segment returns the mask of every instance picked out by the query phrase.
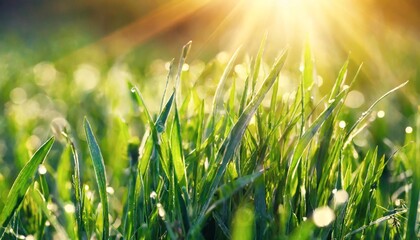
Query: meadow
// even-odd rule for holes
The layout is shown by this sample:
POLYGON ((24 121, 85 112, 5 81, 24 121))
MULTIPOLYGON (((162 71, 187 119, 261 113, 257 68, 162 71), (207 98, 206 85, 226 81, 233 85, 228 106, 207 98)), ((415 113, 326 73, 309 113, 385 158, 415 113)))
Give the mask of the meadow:
POLYGON ((360 67, 349 71, 349 60, 342 59, 342 66, 331 83, 327 93, 320 91, 321 82, 315 72, 314 58, 309 42, 302 50, 302 69, 287 69, 288 49, 281 50, 275 59, 264 56, 265 38, 254 57, 241 48, 231 54, 221 53, 206 62, 187 59, 191 43, 185 44, 178 59, 167 62, 160 60, 143 67, 151 70, 147 81, 140 81, 140 74, 123 62, 99 65, 84 63, 71 67, 42 62, 24 69, 16 68, 19 56, 2 55, 2 67, 0 123, 0 210, 0 236, 4 239, 414 239, 419 236, 419 194, 420 170, 416 165, 420 152, 420 110, 408 102, 404 106, 417 116, 409 119, 400 140, 382 137, 391 131, 382 129, 387 116, 378 106, 406 87, 407 82, 382 91, 382 96, 357 110, 348 107, 347 96, 356 89, 360 67))

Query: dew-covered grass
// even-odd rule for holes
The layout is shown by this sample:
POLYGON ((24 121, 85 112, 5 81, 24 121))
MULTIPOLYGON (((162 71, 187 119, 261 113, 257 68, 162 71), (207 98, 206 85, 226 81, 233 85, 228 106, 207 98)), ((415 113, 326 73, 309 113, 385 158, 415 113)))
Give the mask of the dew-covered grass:
POLYGON ((28 71, 8 72, 8 78, 2 82, 0 131, 0 210, 1 236, 5 238, 32 239, 252 239, 414 239, 419 236, 418 213, 420 173, 416 165, 420 155, 420 111, 407 103, 405 107, 417 112, 407 125, 401 126, 402 141, 388 137, 381 140, 389 149, 377 146, 377 138, 393 131, 381 130, 381 121, 393 114, 377 107, 408 84, 404 83, 392 89, 383 89, 383 94, 370 103, 360 102, 360 89, 355 89, 359 69, 349 69, 349 62, 345 60, 327 94, 319 90, 320 84, 309 43, 303 50, 302 70, 286 68, 288 50, 281 50, 276 59, 264 59, 264 40, 256 57, 246 57, 246 49, 239 49, 223 62, 219 56, 207 63, 187 59, 191 43, 185 45, 178 60, 154 62, 155 75, 143 80, 120 61, 110 67, 84 63, 69 69, 46 62, 37 64, 28 71), (16 85, 12 80, 17 78, 27 79, 16 85))

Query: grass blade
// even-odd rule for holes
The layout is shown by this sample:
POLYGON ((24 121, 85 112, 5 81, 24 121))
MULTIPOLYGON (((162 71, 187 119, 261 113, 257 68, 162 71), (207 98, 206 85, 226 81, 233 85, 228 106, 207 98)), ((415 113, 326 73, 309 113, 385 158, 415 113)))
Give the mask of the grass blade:
POLYGON ((74 173, 72 176, 72 181, 74 190, 75 198, 75 205, 76 207, 75 212, 75 216, 77 224, 77 231, 79 239, 82 239, 84 234, 84 227, 82 222, 83 216, 83 204, 82 189, 81 185, 82 183, 80 173, 80 166, 78 154, 76 149, 75 144, 71 137, 65 132, 67 131, 62 131, 61 133, 65 138, 69 147, 70 147, 73 158, 74 168, 74 173))
POLYGON ((165 106, 163 110, 159 116, 155 124, 157 132, 160 133, 161 133, 165 130, 166 124, 166 122, 173 104, 173 101, 175 97, 175 91, 174 91, 169 99, 165 105, 165 106))
POLYGON ((142 96, 138 88, 132 84, 130 83, 128 83, 131 90, 131 92, 139 107, 143 108, 144 114, 145 117, 149 124, 151 128, 152 129, 156 128, 155 127, 153 119, 150 114, 142 96))
POLYGON ((304 64, 303 73, 303 80, 302 80, 304 95, 305 103, 309 100, 310 96, 310 92, 313 86, 314 82, 314 64, 311 47, 309 43, 309 41, 307 41, 305 45, 304 54, 304 59, 303 66, 304 64))
POLYGON ((232 70, 237 57, 240 51, 239 47, 234 53, 228 63, 223 73, 216 89, 215 95, 213 101, 213 111, 212 111, 214 119, 218 113, 223 106, 224 103, 223 98, 223 92, 226 82, 227 79, 229 75, 232 70))
POLYGON ((315 121, 310 128, 307 129, 299 141, 297 145, 291 158, 289 169, 287 173, 286 185, 289 190, 290 197, 295 195, 297 184, 297 175, 296 177, 298 167, 302 156, 305 150, 312 139, 318 131, 324 122, 327 120, 334 110, 339 104, 347 91, 348 90, 344 90, 338 95, 336 97, 328 107, 315 121))
POLYGON ((233 222, 232 239, 235 240, 249 240, 254 239, 254 230, 253 226, 254 224, 254 218, 255 218, 253 210, 249 207, 246 206, 239 208, 235 214, 234 220, 233 222))
POLYGON ((181 126, 179 116, 175 106, 175 114, 173 123, 172 127, 171 142, 172 158, 176 176, 177 179, 182 186, 187 187, 187 183, 186 172, 185 163, 183 153, 182 145, 181 130, 181 126))
MULTIPOLYGON (((214 166, 217 166, 209 176, 207 179, 204 191, 200 197, 200 202, 204 203, 198 216, 195 227, 198 227, 204 219, 204 216, 215 192, 226 169, 229 162, 233 157, 237 148, 240 144, 242 138, 248 124, 267 93, 270 90, 277 78, 279 73, 285 62, 287 54, 287 50, 285 50, 276 61, 270 73, 264 82, 257 94, 248 105, 232 129, 220 148, 217 155, 218 160, 214 166)), ((193 226, 193 235, 195 230, 193 226)))
POLYGON ((176 89, 176 95, 177 95, 176 99, 177 103, 181 98, 181 87, 180 82, 182 70, 186 59, 189 52, 191 48, 192 42, 193 41, 189 41, 188 43, 184 45, 182 51, 181 56, 179 61, 178 70, 175 81, 174 88, 174 92, 176 89))
POLYGON ((103 233, 102 235, 103 239, 108 239, 109 235, 108 200, 106 189, 107 184, 106 181, 106 175, 104 162, 99 146, 93 133, 89 122, 86 117, 84 120, 84 127, 90 153, 93 163, 98 188, 103 211, 103 233))
POLYGON ((252 86, 251 90, 252 92, 252 96, 255 92, 255 89, 261 66, 262 58, 264 51, 268 35, 266 32, 260 44, 260 46, 256 57, 254 66, 253 67, 252 86))
POLYGON ((169 69, 168 74, 166 80, 166 82, 163 95, 161 101, 160 108, 159 112, 162 112, 164 102, 166 94, 168 88, 169 82, 173 67, 174 63, 174 59, 172 59, 169 65, 169 69))
POLYGON ((355 122, 349 130, 345 138, 346 144, 345 142, 345 146, 349 143, 358 132, 357 130, 356 132, 355 130, 357 126, 367 117, 368 117, 371 112, 372 112, 374 107, 383 99, 392 93, 405 86, 408 82, 409 81, 407 81, 392 89, 383 95, 372 104, 366 111, 362 113, 361 117, 355 122), (355 134, 352 133, 355 131, 355 133, 355 134))
POLYGON ((35 201, 38 207, 40 207, 42 211, 45 215, 50 223, 55 228, 57 232, 57 236, 61 239, 69 239, 69 237, 66 232, 64 228, 62 227, 58 221, 57 217, 53 214, 51 212, 48 208, 48 204, 46 200, 42 194, 40 193, 38 189, 30 189, 31 195, 32 197, 35 201))
POLYGON ((39 165, 42 163, 49 152, 54 142, 54 137, 52 137, 44 143, 35 153, 19 173, 10 190, 4 207, 2 210, 0 217, 0 238, 1 238, 7 225, 22 201, 32 181, 30 181, 34 176, 37 170, 39 165))
POLYGON ((409 205, 407 225, 407 234, 406 239, 414 239, 420 235, 418 231, 419 227, 419 213, 418 205, 419 207, 420 181, 420 168, 416 166, 420 157, 420 107, 418 107, 417 115, 416 128, 415 156, 411 159, 411 163, 413 171, 413 180, 409 205), (415 230, 417 226, 417 231, 415 230))
POLYGON ((218 188, 217 192, 219 196, 219 199, 212 204, 209 208, 207 212, 207 214, 208 214, 219 205, 225 201, 230 198, 238 191, 243 188, 247 185, 252 183, 260 177, 263 173, 263 171, 258 171, 260 172, 253 173, 253 174, 238 178, 233 181, 229 183, 227 183, 218 188))

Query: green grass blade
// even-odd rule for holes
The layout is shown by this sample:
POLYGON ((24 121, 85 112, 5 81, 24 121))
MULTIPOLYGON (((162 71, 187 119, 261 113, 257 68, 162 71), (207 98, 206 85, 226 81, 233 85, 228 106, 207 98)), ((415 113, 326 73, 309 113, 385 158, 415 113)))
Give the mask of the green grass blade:
POLYGON ((72 182, 74 190, 75 198, 75 204, 76 208, 75 211, 75 216, 77 224, 77 231, 79 239, 82 239, 84 234, 84 229, 82 221, 83 217, 83 204, 82 189, 81 185, 82 183, 80 173, 80 166, 78 154, 74 143, 70 136, 64 131, 60 132, 65 138, 69 147, 70 147, 73 158, 74 168, 74 173, 72 176, 72 182))
POLYGON ((187 187, 186 169, 184 159, 182 146, 181 129, 181 125, 179 117, 178 112, 176 109, 173 123, 172 127, 171 142, 172 158, 176 176, 177 179, 182 186, 187 187))
POLYGON ((180 59, 178 65, 178 70, 176 76, 174 87, 174 91, 176 95, 175 100, 178 104, 180 104, 179 100, 181 100, 181 76, 183 69, 184 64, 190 50, 191 49, 192 41, 189 41, 188 43, 184 45, 181 54, 180 59))
POLYGON ((145 117, 149 124, 152 130, 153 129, 155 128, 153 119, 152 118, 150 114, 143 98, 138 88, 133 85, 130 82, 129 85, 131 92, 139 107, 143 108, 144 114, 145 117))
POLYGON ((212 108, 213 106, 212 114, 213 112, 213 117, 217 117, 216 116, 222 107, 223 108, 224 101, 223 100, 224 94, 223 94, 227 79, 232 70, 237 57, 240 51, 239 47, 234 53, 228 63, 221 77, 219 82, 214 96, 213 103, 212 108))
POLYGON ((255 89, 259 74, 261 66, 262 58, 264 51, 268 35, 266 32, 260 44, 260 46, 256 57, 254 67, 253 65, 253 70, 252 83, 251 81, 252 87, 251 85, 252 96, 255 92, 255 89))
POLYGON ((228 239, 232 239, 231 234, 231 232, 228 227, 225 223, 220 215, 215 212, 212 212, 212 216, 218 226, 221 230, 224 236, 228 239))
POLYGON ((42 163, 49 152, 54 142, 54 137, 52 137, 44 143, 35 153, 19 173, 10 190, 4 207, 3 208, 0 217, 0 239, 3 234, 10 220, 21 203, 29 187, 32 182, 31 180, 34 176, 37 170, 39 165, 42 163))
POLYGON ((61 226, 56 216, 53 214, 51 212, 48 208, 48 205, 46 200, 42 194, 40 193, 38 189, 30 189, 31 195, 38 207, 40 207, 42 211, 45 215, 52 226, 56 229, 57 233, 57 237, 60 239, 69 239, 69 237, 66 232, 62 225, 61 226))
POLYGON ((305 150, 310 142, 318 131, 322 125, 329 117, 341 101, 347 91, 345 90, 340 93, 331 103, 328 107, 315 121, 311 126, 311 127, 307 129, 299 141, 294 151, 290 162, 289 171, 287 172, 286 187, 288 187, 290 196, 294 196, 296 191, 297 183, 297 175, 296 177, 298 167, 302 156, 305 150))
MULTIPOLYGON (((315 157, 316 160, 313 167, 316 169, 317 179, 317 184, 319 185, 321 178, 330 172, 330 168, 326 168, 323 166, 330 164, 327 160, 328 160, 328 152, 331 147, 332 142, 331 141, 333 135, 334 129, 334 124, 337 114, 335 115, 330 115, 322 127, 320 131, 320 141, 319 146, 320 146, 317 150, 315 157), (328 173, 323 174, 324 169, 328 173)), ((347 60, 342 67, 334 84, 328 100, 330 101, 334 99, 338 95, 344 84, 346 79, 349 60, 347 60)))
POLYGON ((154 143, 153 138, 150 134, 147 138, 145 143, 143 147, 139 149, 140 155, 139 157, 138 168, 140 176, 143 176, 146 172, 147 168, 149 164, 149 161, 152 156, 154 148, 154 143))
POLYGON ((191 49, 192 41, 189 41, 188 43, 184 45, 182 51, 178 67, 178 71, 176 77, 176 81, 174 87, 176 89, 180 90, 180 80, 183 66, 190 50, 191 49))
POLYGON ((239 111, 239 116, 243 112, 247 102, 248 96, 249 82, 250 78, 248 76, 245 81, 245 84, 243 92, 241 97, 239 111))
POLYGON ((130 161, 127 191, 127 199, 125 204, 125 208, 123 212, 123 235, 125 239, 129 239, 132 237, 132 233, 135 226, 135 220, 134 216, 136 201, 136 197, 135 193, 136 187, 136 183, 138 176, 138 170, 137 170, 139 154, 139 142, 136 138, 136 140, 129 143, 128 149, 129 161, 130 161))
POLYGON ((160 133, 161 133, 165 130, 166 124, 170 111, 172 107, 176 92, 174 91, 169 99, 165 105, 164 109, 163 110, 159 116, 155 124, 157 132, 160 133))
POLYGON ((92 160, 99 192, 100 198, 102 204, 103 216, 103 239, 108 239, 109 235, 109 224, 108 211, 109 213, 108 205, 108 201, 106 189, 107 185, 106 180, 106 175, 104 161, 101 152, 100 148, 92 131, 89 121, 85 117, 84 122, 84 127, 90 153, 92 160))
POLYGON ((162 112, 164 102, 165 98, 169 83, 170 78, 173 68, 174 63, 174 59, 172 59, 169 65, 169 69, 166 80, 164 91, 161 101, 160 108, 159 107, 159 112, 162 112))
POLYGON ((303 88, 305 96, 305 103, 309 100, 310 96, 310 92, 313 86, 314 82, 314 61, 313 59, 311 47, 309 41, 307 41, 305 45, 304 54, 304 59, 303 66, 304 64, 303 73, 303 81, 302 79, 303 88))
POLYGON ((230 198, 237 192, 241 189, 257 180, 263 173, 263 171, 258 171, 260 172, 253 173, 253 174, 238 178, 231 182, 223 185, 218 188, 217 191, 219 199, 212 204, 208 209, 206 214, 208 214, 219 205, 225 201, 230 198))
POLYGON ((240 144, 242 138, 248 124, 267 93, 270 90, 277 78, 279 73, 285 62, 287 54, 287 50, 285 50, 276 61, 270 73, 267 77, 256 95, 248 105, 230 132, 228 136, 224 141, 218 152, 218 159, 215 165, 217 169, 214 168, 213 173, 210 174, 206 182, 206 186, 200 198, 200 202, 204 203, 198 216, 198 221, 196 221, 196 227, 200 224, 203 219, 208 207, 224 173, 230 160, 233 158, 237 148, 240 144))
POLYGON ((359 131, 355 131, 357 126, 365 119, 366 119, 373 110, 374 107, 382 100, 389 95, 403 87, 409 82, 407 81, 392 89, 383 95, 378 99, 364 112, 362 114, 359 118, 352 126, 347 133, 345 138, 346 144, 344 145, 347 145, 359 131))
POLYGON ((254 239, 254 213, 252 209, 246 206, 239 208, 235 214, 234 220, 233 222, 232 239, 235 240, 249 240, 254 239))
POLYGON ((330 100, 334 99, 336 95, 338 95, 343 86, 344 83, 347 75, 349 61, 347 58, 347 60, 343 65, 339 72, 338 76, 333 86, 332 90, 330 94, 329 100, 330 100))
POLYGON ((409 200, 408 216, 407 225, 407 234, 406 239, 414 239, 419 236, 418 230, 420 226, 419 220, 419 212, 418 205, 419 207, 420 181, 420 169, 417 165, 420 158, 420 105, 417 112, 416 129, 415 154, 414 152, 415 156, 411 158, 410 164, 411 164, 413 171, 413 176, 411 192, 409 200))
POLYGON ((315 228, 315 224, 311 221, 310 220, 304 222, 291 233, 290 239, 293 240, 300 240, 313 239, 313 237, 312 236, 315 228))
POLYGON ((260 240, 264 239, 264 234, 268 224, 267 223, 267 219, 269 219, 267 212, 267 206, 266 201, 267 197, 266 188, 266 183, 264 177, 257 178, 254 184, 255 185, 254 190, 254 205, 255 211, 256 239, 260 240))

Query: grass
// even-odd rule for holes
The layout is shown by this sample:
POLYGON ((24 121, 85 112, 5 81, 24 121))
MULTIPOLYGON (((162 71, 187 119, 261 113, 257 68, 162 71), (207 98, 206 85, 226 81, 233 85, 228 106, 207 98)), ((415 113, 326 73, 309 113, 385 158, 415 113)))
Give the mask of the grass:
MULTIPOLYGON (((75 99, 71 100, 67 88, 59 89, 59 97, 69 105, 68 122, 54 122, 57 142, 53 148, 54 138, 49 138, 35 153, 14 180, 0 185, 1 190, 8 192, 7 198, 1 201, 0 232, 5 239, 32 236, 37 238, 106 239, 287 239, 358 239, 362 238, 411 239, 419 236, 418 207, 420 173, 416 167, 420 146, 420 112, 417 113, 416 134, 407 134, 404 145, 390 154, 380 154, 375 146, 360 148, 353 141, 372 124, 375 106, 387 96, 403 87, 405 83, 386 93, 363 112, 355 121, 346 118, 344 102, 358 74, 348 81, 348 61, 344 63, 329 93, 320 98, 314 73, 315 67, 309 44, 304 48, 303 71, 295 89, 287 94, 279 90, 281 71, 287 59, 287 50, 282 51, 268 70, 263 59, 264 39, 254 60, 246 63, 247 75, 243 78, 233 70, 241 50, 236 51, 225 65, 213 62, 207 64, 192 83, 192 70, 183 71, 191 43, 184 46, 174 78, 172 61, 160 104, 146 104, 149 86, 138 87, 135 81, 121 80, 101 85, 89 93, 75 87, 75 99), (220 79, 217 86, 205 81, 216 76, 220 79), (124 114, 115 113, 121 109, 126 109, 124 114)), ((14 147, 15 162, 6 162, 11 170, 18 167, 28 153, 17 135, 14 147)), ((11 111, 4 119, 15 134, 23 134, 17 126, 23 126, 11 111)))

